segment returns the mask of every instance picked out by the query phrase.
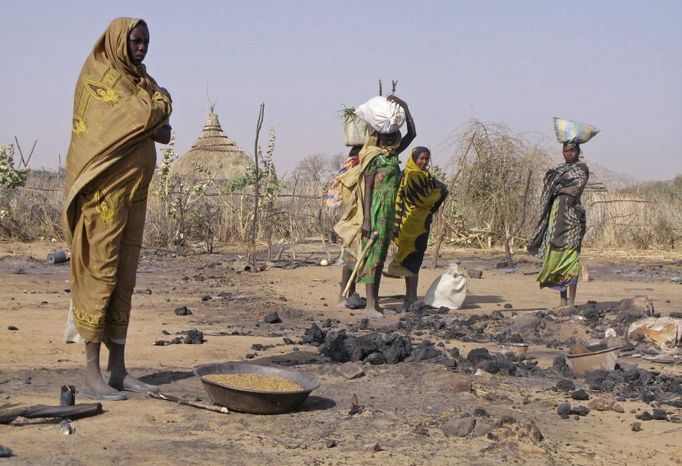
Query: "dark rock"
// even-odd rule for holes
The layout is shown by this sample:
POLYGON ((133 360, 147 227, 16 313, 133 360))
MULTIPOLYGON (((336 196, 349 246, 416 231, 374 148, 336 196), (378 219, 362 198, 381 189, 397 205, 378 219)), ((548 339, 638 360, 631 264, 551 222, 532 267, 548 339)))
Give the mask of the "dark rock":
POLYGON ((382 345, 382 338, 380 332, 373 332, 369 334, 360 336, 354 339, 351 351, 351 361, 362 361, 369 355, 373 353, 379 352, 382 345))
POLYGON ((571 393, 571 398, 575 400, 579 400, 583 401, 589 399, 589 395, 584 389, 580 389, 571 393))
POLYGON ((13 453, 11 449, 2 445, 0 445, 0 458, 7 458, 13 456, 13 453))
POLYGON ((361 330, 365 330, 368 328, 369 324, 369 320, 368 318, 364 318, 360 320, 358 327, 361 330))
POLYGON ((472 417, 465 417, 458 419, 450 420, 444 425, 442 430, 447 437, 465 437, 469 435, 474 429, 476 423, 476 419, 472 417))
POLYGON ((450 349, 449 348, 448 352, 451 357, 457 360, 460 360, 461 358, 459 349, 456 347, 454 347, 450 349))
POLYGON ((383 354, 379 352, 375 352, 366 357, 365 362, 367 362, 372 365, 377 365, 386 364, 387 360, 383 354))
POLYGON ((590 411, 591 410, 587 407, 583 406, 578 406, 571 409, 571 413, 579 416, 583 416, 587 415, 590 411))
POLYGON ((331 319, 326 319, 322 325, 323 328, 331 328, 333 323, 331 319))
POLYGON ((564 416, 568 417, 572 412, 572 410, 570 404, 566 403, 562 403, 557 406, 557 412, 560 416, 564 416))
POLYGON ((491 356, 489 352, 486 348, 474 348, 468 353, 467 358, 471 363, 475 365, 481 361, 487 359, 491 359, 491 356))
POLYGON ((205 341, 203 332, 194 329, 187 331, 186 335, 182 341, 183 344, 201 344, 205 341))
POLYGON ((637 418, 643 421, 649 421, 653 419, 653 416, 647 411, 645 411, 641 413, 641 415, 637 418))
POLYGON ((570 392, 571 390, 575 390, 575 384, 571 381, 567 379, 562 379, 557 382, 556 387, 560 392, 570 392))
POLYGON ((483 359, 479 363, 475 365, 476 369, 480 369, 485 371, 491 374, 497 374, 500 370, 500 366, 497 360, 491 359, 483 359))
POLYGON ((410 339, 406 337, 395 335, 392 336, 396 337, 387 341, 384 338, 384 345, 385 347, 382 351, 388 364, 395 364, 405 359, 411 354, 412 350, 410 339))
POLYGON ((289 300, 284 296, 279 296, 279 298, 278 299, 283 302, 287 302, 289 300))
POLYGON ((11 325, 6 328, 10 331, 17 331, 19 330, 18 327, 14 326, 15 325, 11 325))
POLYGON ((485 409, 478 407, 480 408, 476 408, 473 413, 473 416, 478 417, 483 417, 488 418, 491 416, 490 415, 485 409))
POLYGON ((494 320, 503 320, 504 318, 504 316, 502 312, 498 310, 494 310, 491 314, 491 318, 494 320))
POLYGON ((255 358, 256 354, 254 353, 249 353, 245 355, 246 359, 251 359, 255 358))
POLYGON ((263 319, 263 323, 264 322, 268 324, 272 324, 281 323, 282 321, 280 317, 277 312, 273 312, 269 314, 263 319))
POLYGON ((408 308, 408 312, 417 313, 417 314, 422 313, 429 308, 429 306, 425 304, 421 299, 410 304, 408 308))
POLYGON ((313 323, 310 328, 306 329, 302 341, 305 344, 310 344, 318 346, 324 342, 326 334, 325 332, 321 330, 319 326, 315 323, 313 323))
POLYGON ((509 303, 505 303, 503 306, 503 308, 508 309, 512 309, 513 307, 513 305, 509 303))
POLYGON ((670 313, 670 317, 673 318, 682 319, 682 312, 679 312, 675 311, 670 313))
POLYGON ((437 311, 438 314, 447 314, 450 312, 450 308, 443 306, 442 306, 438 308, 437 311))
POLYGON ((186 306, 183 306, 176 308, 174 311, 176 315, 181 316, 192 315, 192 314, 191 310, 187 307, 186 306))
POLYGON ((254 343, 253 345, 252 343, 251 349, 254 351, 263 351, 268 349, 272 347, 268 345, 258 344, 260 343, 254 343))
POLYGON ((337 331, 329 331, 326 336, 324 342, 320 345, 319 350, 321 354, 330 357, 333 361, 340 362, 346 362, 350 360, 350 352, 346 346, 346 340, 348 339, 345 330, 339 330, 337 331))
POLYGON ((288 337, 284 337, 283 340, 284 344, 289 345, 293 345, 294 343, 292 339, 288 337))
POLYGON ((634 422, 631 426, 631 430, 634 432, 638 432, 642 430, 640 422, 634 422))
POLYGON ((332 448, 337 446, 338 444, 337 440, 332 439, 328 439, 326 440, 325 441, 325 447, 328 448, 332 448))
POLYGON ((212 296, 207 294, 202 296, 201 301, 204 302, 212 300, 213 298, 212 296))
POLYGON ((667 420, 667 412, 661 409, 653 409, 652 418, 655 420, 667 420))
POLYGON ((433 346, 432 342, 427 340, 415 348, 414 349, 412 354, 411 359, 418 362, 435 358, 441 355, 441 352, 433 346))
POLYGON ((161 333, 164 335, 170 335, 171 333, 164 329, 161 333))
MULTIPOLYGON (((564 356, 556 356, 553 362, 553 370, 557 372, 560 375, 566 377, 573 377, 572 371, 568 365, 564 356)), ((575 388, 573 387, 568 390, 572 390, 575 388)))
POLYGON ((346 301, 346 308, 353 309, 362 309, 366 307, 367 300, 361 297, 356 293, 354 293, 348 297, 346 301))

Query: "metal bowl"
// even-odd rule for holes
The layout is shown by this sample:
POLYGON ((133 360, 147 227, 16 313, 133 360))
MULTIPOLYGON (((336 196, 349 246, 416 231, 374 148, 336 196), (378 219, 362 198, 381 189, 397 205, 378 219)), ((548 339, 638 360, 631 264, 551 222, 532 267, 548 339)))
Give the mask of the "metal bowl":
POLYGON ((234 411, 257 414, 279 414, 291 411, 299 407, 312 391, 320 386, 319 381, 312 375, 283 368, 262 365, 239 363, 219 363, 196 366, 193 373, 199 377, 208 395, 214 403, 234 411), (215 374, 238 374, 240 373, 249 373, 282 377, 296 383, 301 386, 303 390, 284 392, 266 392, 241 389, 218 384, 205 379, 204 375, 215 374))
POLYGON ((522 357, 526 355, 528 351, 528 347, 529 347, 528 343, 502 343, 498 345, 504 353, 512 353, 518 357, 522 357))
POLYGON ((613 347, 602 350, 578 354, 567 354, 566 360, 575 377, 582 378, 589 372, 597 370, 605 370, 610 371, 614 370, 619 354, 620 347, 613 347))

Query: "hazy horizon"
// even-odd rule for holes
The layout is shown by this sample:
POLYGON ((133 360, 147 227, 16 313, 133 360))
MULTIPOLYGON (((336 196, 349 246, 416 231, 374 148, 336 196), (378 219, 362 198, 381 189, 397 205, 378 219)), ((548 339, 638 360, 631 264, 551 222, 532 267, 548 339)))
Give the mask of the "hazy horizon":
POLYGON ((339 111, 343 105, 356 106, 376 94, 378 78, 388 90, 392 79, 398 80, 397 94, 409 102, 419 134, 413 144, 433 147, 435 162, 444 166, 453 153, 448 139, 471 118, 504 124, 513 131, 543 140, 558 155, 561 149, 553 137, 552 117, 559 116, 592 123, 602 131, 584 147, 587 161, 640 180, 671 179, 682 172, 682 141, 677 137, 682 125, 682 1, 557 2, 455 1, 394 2, 254 1, 150 2, 53 2, 0 0, 3 27, 0 31, 1 88, 0 144, 11 144, 17 135, 25 151, 38 139, 31 167, 54 168, 65 156, 70 138, 73 90, 84 59, 112 19, 118 16, 142 17, 150 24, 151 46, 145 62, 151 75, 173 95, 174 111, 171 122, 176 132, 176 149, 182 155, 198 138, 209 110, 208 95, 217 102, 216 110, 226 134, 251 155, 259 103, 266 102, 264 130, 274 126, 277 136, 275 159, 279 170, 289 172, 305 155, 344 153, 339 111))

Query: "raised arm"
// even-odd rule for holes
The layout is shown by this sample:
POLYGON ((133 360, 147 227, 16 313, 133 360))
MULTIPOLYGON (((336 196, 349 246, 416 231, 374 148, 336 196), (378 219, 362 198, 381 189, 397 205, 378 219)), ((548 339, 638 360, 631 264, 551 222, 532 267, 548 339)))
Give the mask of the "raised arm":
POLYGON ((405 112, 406 118, 407 131, 406 135, 402 138, 401 142, 396 152, 398 154, 404 151, 412 142, 416 136, 416 130, 414 122, 412 116, 406 103, 401 99, 396 96, 392 95, 387 97, 387 101, 393 102, 401 106, 405 112))

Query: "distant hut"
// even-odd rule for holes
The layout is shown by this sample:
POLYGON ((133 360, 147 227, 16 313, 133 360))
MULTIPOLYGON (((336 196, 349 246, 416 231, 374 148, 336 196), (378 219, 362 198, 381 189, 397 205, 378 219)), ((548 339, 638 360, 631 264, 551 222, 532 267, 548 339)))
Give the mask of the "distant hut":
POLYGON ((195 164, 207 170, 215 181, 229 181, 244 175, 251 162, 250 157, 233 141, 225 135, 219 122, 218 115, 214 113, 214 108, 212 104, 209 114, 201 134, 193 146, 173 164, 172 172, 182 178, 195 179, 206 178, 203 173, 197 172, 195 164))

